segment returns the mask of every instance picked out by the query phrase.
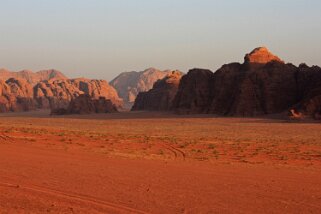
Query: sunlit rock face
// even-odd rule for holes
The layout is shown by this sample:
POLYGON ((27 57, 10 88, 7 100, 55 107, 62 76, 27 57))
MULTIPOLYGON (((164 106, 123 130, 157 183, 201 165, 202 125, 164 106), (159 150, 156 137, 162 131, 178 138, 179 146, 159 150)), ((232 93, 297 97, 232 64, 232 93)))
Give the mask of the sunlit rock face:
POLYGON ((81 78, 76 79, 61 80, 51 81, 44 81, 37 84, 34 88, 34 97, 38 104, 38 108, 49 108, 53 109, 62 108, 67 108, 71 100, 77 97, 82 94, 85 94, 97 99, 100 97, 104 97, 112 101, 117 107, 122 108, 122 99, 119 98, 117 93, 115 89, 111 86, 104 80, 93 80, 81 78))
POLYGON ((13 111, 14 112, 25 111, 34 110, 36 107, 36 103, 34 99, 33 98, 33 89, 32 87, 26 80, 22 79, 17 79, 11 78, 6 81, 0 80, 0 113, 13 111))
POLYGON ((23 79, 25 80, 32 85, 34 85, 40 82, 41 81, 52 80, 64 80, 68 78, 64 75, 64 74, 57 70, 52 69, 50 70, 43 70, 36 72, 35 72, 28 70, 24 70, 17 72, 10 71, 6 69, 0 69, 0 80, 4 80, 5 81, 11 78, 19 79, 23 79))
POLYGON ((277 56, 276 56, 269 51, 266 47, 259 47, 255 49, 250 53, 245 55, 247 56, 244 57, 245 64, 266 64, 273 61, 281 63, 285 63, 277 56))
POLYGON ((48 109, 67 108, 72 100, 83 94, 87 95, 94 99, 102 101, 102 97, 109 101, 118 108, 122 108, 122 99, 119 98, 116 90, 105 81, 104 80, 76 79, 50 80, 39 82, 34 86, 25 79, 19 79, 11 78, 5 81, 0 79, 0 112, 17 112, 34 110, 39 109, 48 109))

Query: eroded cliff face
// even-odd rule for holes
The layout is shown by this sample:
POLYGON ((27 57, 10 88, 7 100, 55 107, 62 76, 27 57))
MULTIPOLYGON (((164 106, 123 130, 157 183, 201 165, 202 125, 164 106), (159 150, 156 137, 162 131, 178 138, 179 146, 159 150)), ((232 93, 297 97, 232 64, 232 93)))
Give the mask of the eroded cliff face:
POLYGON ((13 112, 34 110, 37 109, 48 109, 67 108, 72 100, 84 93, 94 99, 100 100, 104 97, 105 99, 109 100, 118 108, 122 108, 122 99, 119 98, 115 89, 109 85, 106 81, 102 80, 76 79, 72 79, 42 81, 34 86, 26 80, 22 79, 16 79, 12 78, 6 81, 0 80, 0 112, 7 112, 11 111, 13 112))
POLYGON ((303 65, 297 67, 291 64, 286 64, 278 57, 269 52, 267 48, 258 48, 245 56, 244 64, 236 63, 226 64, 214 73, 200 69, 194 69, 189 72, 182 79, 173 105, 176 112, 185 113, 210 113, 229 116, 252 116, 277 113, 286 112, 294 108, 303 114, 316 115, 320 110, 320 86, 321 70, 318 66, 310 67, 303 65))
POLYGON ((152 89, 146 92, 140 92, 137 97, 133 106, 132 111, 146 111, 144 110, 153 111, 169 111, 172 107, 173 101, 177 92, 180 81, 183 75, 183 73, 179 71, 173 71, 162 79, 157 81, 154 85, 152 89))
POLYGON ((224 115, 251 116, 266 114, 272 114, 281 112, 294 105, 297 101, 297 86, 295 77, 297 70, 293 65, 288 65, 274 61, 254 70, 246 70, 246 66, 238 64, 236 72, 232 67, 231 71, 234 71, 235 76, 230 79, 226 76, 230 76, 220 69, 214 74, 212 92, 212 103, 209 109, 209 113, 216 113, 224 115))
POLYGON ((20 111, 27 111, 32 110, 36 108, 36 104, 33 98, 33 91, 32 87, 26 80, 20 79, 15 79, 11 78, 6 81, 0 80, 0 113, 3 112, 7 112, 11 111, 15 112, 20 111))
POLYGON ((110 100, 118 107, 122 107, 122 99, 119 98, 117 93, 115 89, 108 84, 105 80, 91 80, 82 78, 80 79, 64 80, 50 81, 46 81, 38 83, 34 88, 35 99, 36 99, 39 105, 38 108, 49 108, 53 109, 62 108, 67 108, 71 100, 77 97, 82 94, 85 94, 97 100, 100 96, 110 100))
POLYGON ((182 77, 177 93, 173 102, 173 109, 180 113, 205 113, 208 111, 208 107, 210 103, 211 93, 211 85, 213 74, 210 70, 202 69, 193 69, 188 72, 188 74, 182 77))
POLYGON ((146 92, 153 88, 154 83, 161 79, 162 79, 167 75, 171 73, 172 71, 167 70, 165 71, 161 71, 157 69, 153 68, 150 68, 140 72, 126 72, 122 73, 113 80, 109 84, 114 87, 117 91, 119 95, 123 100, 126 107, 130 109, 133 105, 137 96, 140 92, 146 92))
POLYGON ((311 116, 316 119, 321 120, 321 68, 317 66, 309 67, 305 64, 301 64, 298 69, 299 69, 296 77, 298 86, 298 95, 297 95, 299 102, 290 109, 291 116, 296 117, 300 117, 311 116))

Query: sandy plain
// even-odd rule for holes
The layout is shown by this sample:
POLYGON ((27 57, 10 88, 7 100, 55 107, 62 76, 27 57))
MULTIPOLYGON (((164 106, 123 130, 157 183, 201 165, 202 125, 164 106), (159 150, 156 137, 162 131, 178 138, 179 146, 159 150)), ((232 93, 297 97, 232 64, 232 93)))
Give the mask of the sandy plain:
POLYGON ((321 213, 321 124, 310 121, 306 122, 266 118, 222 118, 201 115, 185 116, 172 114, 139 112, 131 113, 104 114, 80 116, 48 116, 48 111, 0 114, 0 213, 321 213))

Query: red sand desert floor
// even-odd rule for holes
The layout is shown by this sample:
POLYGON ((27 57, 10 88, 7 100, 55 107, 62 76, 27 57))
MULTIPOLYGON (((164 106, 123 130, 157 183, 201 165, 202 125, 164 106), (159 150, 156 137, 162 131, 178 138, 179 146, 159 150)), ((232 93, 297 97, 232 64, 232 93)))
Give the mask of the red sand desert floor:
POLYGON ((70 117, 49 117, 42 113, 6 114, 0 116, 0 213, 224 213, 321 213, 321 125, 317 123, 308 123, 266 119, 214 118, 199 116, 187 117, 171 115, 146 113, 131 113, 70 117))

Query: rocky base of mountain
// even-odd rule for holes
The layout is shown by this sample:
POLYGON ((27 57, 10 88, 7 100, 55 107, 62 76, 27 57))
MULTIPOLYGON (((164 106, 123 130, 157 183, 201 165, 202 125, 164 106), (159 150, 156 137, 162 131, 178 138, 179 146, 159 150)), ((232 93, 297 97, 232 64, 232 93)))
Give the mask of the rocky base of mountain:
POLYGON ((52 109, 51 114, 52 115, 59 115, 78 114, 83 114, 104 113, 113 113, 118 112, 117 107, 109 100, 104 97, 100 97, 96 99, 86 94, 82 94, 77 97, 73 99, 72 99, 67 108, 62 108, 52 109))

